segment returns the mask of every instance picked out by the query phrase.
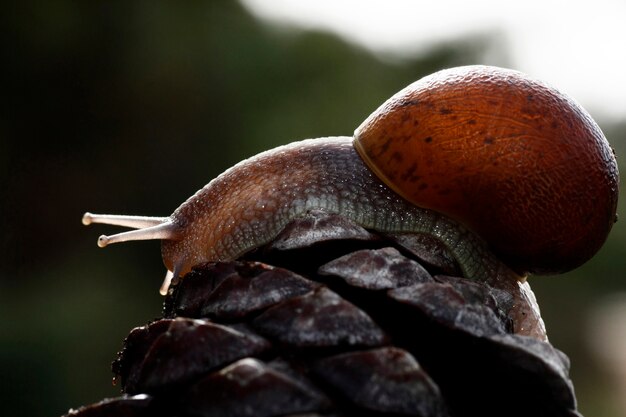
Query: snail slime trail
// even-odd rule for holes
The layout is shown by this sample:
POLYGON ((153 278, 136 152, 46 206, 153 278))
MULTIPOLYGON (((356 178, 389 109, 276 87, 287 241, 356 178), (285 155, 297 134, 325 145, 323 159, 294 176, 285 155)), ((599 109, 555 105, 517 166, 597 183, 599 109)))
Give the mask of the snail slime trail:
POLYGON ((84 214, 83 223, 104 223, 138 229, 98 239, 100 246, 131 240, 161 239, 163 260, 169 272, 161 292, 165 292, 171 278, 176 279, 200 263, 233 259, 272 240, 288 223, 314 208, 341 215, 365 227, 383 232, 428 233, 441 242, 455 258, 466 277, 493 283, 502 280, 519 280, 528 273, 558 273, 571 270, 589 260, 604 243, 615 219, 619 180, 616 160, 605 136, 589 114, 570 97, 517 71, 487 66, 467 66, 441 71, 416 81, 387 100, 356 129, 354 136, 304 140, 264 152, 228 169, 187 200, 168 217, 145 217, 84 214))

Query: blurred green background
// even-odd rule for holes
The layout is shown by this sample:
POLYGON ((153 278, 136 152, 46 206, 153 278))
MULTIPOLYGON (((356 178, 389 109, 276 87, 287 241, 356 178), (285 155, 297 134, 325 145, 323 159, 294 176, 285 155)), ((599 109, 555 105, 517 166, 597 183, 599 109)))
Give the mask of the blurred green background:
MULTIPOLYGON (((506 52, 485 35, 434 45, 425 52, 400 60, 383 60, 332 35, 273 26, 255 20, 239 3, 226 1, 162 3, 150 2, 40 2, 6 5, 0 19, 3 34, 0 38, 4 77, 2 118, 0 124, 0 316, 0 401, 3 416, 51 416, 120 393, 112 384, 109 365, 130 329, 159 315, 162 301, 157 291, 164 273, 158 242, 135 243, 99 250, 94 241, 107 228, 84 228, 79 221, 84 211, 168 216, 179 204, 216 175, 243 158, 272 147, 308 137, 350 134, 375 107, 405 85, 440 68, 475 63, 512 66, 506 52)), ((585 416, 621 416, 616 399, 617 376, 597 353, 605 340, 596 333, 609 301, 626 291, 626 230, 619 222, 602 251, 583 268, 561 277, 532 279, 554 345, 569 354, 580 409, 585 416)), ((624 154, 626 123, 593 114, 620 156, 624 154)))

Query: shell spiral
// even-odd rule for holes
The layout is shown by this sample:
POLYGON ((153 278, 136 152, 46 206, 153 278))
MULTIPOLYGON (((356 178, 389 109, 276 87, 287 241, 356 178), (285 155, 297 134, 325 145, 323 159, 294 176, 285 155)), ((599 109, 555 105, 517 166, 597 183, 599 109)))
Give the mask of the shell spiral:
POLYGON ((486 66, 468 66, 437 72, 410 85, 392 97, 367 118, 355 132, 354 145, 366 163, 390 187, 417 206, 438 211, 462 223, 482 236, 501 259, 519 272, 553 273, 571 270, 591 258, 603 244, 616 218, 619 179, 617 164, 612 150, 600 129, 585 110, 572 99, 555 89, 515 71, 486 66))

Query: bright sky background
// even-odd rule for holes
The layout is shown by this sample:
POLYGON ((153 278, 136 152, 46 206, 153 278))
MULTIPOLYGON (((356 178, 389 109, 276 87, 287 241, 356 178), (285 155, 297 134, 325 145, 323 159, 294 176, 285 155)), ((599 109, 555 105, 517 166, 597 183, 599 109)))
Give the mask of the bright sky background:
MULTIPOLYGON (((561 0, 519 0, 514 2, 503 0, 385 0, 241 0, 253 13, 263 19, 284 24, 332 31, 351 42, 359 44, 376 52, 404 55, 421 51, 439 42, 457 39, 465 35, 493 33, 499 47, 505 51, 510 66, 543 80, 570 94, 593 114, 598 113, 603 118, 626 118, 626 0, 595 0, 591 1, 561 0)), ((495 64, 487 57, 484 64, 495 64)))

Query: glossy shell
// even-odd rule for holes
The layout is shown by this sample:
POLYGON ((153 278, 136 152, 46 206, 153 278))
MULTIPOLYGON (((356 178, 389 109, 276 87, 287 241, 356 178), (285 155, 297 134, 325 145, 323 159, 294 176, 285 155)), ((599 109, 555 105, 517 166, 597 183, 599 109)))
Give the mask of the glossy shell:
POLYGON ((600 129, 585 110, 568 96, 518 72, 493 67, 470 66, 437 72, 412 84, 392 97, 365 120, 355 133, 355 147, 370 168, 395 191, 418 206, 439 211, 463 223, 483 237, 495 253, 519 272, 555 273, 573 269, 591 258, 604 242, 615 220, 618 191, 618 168, 613 152, 600 129))

